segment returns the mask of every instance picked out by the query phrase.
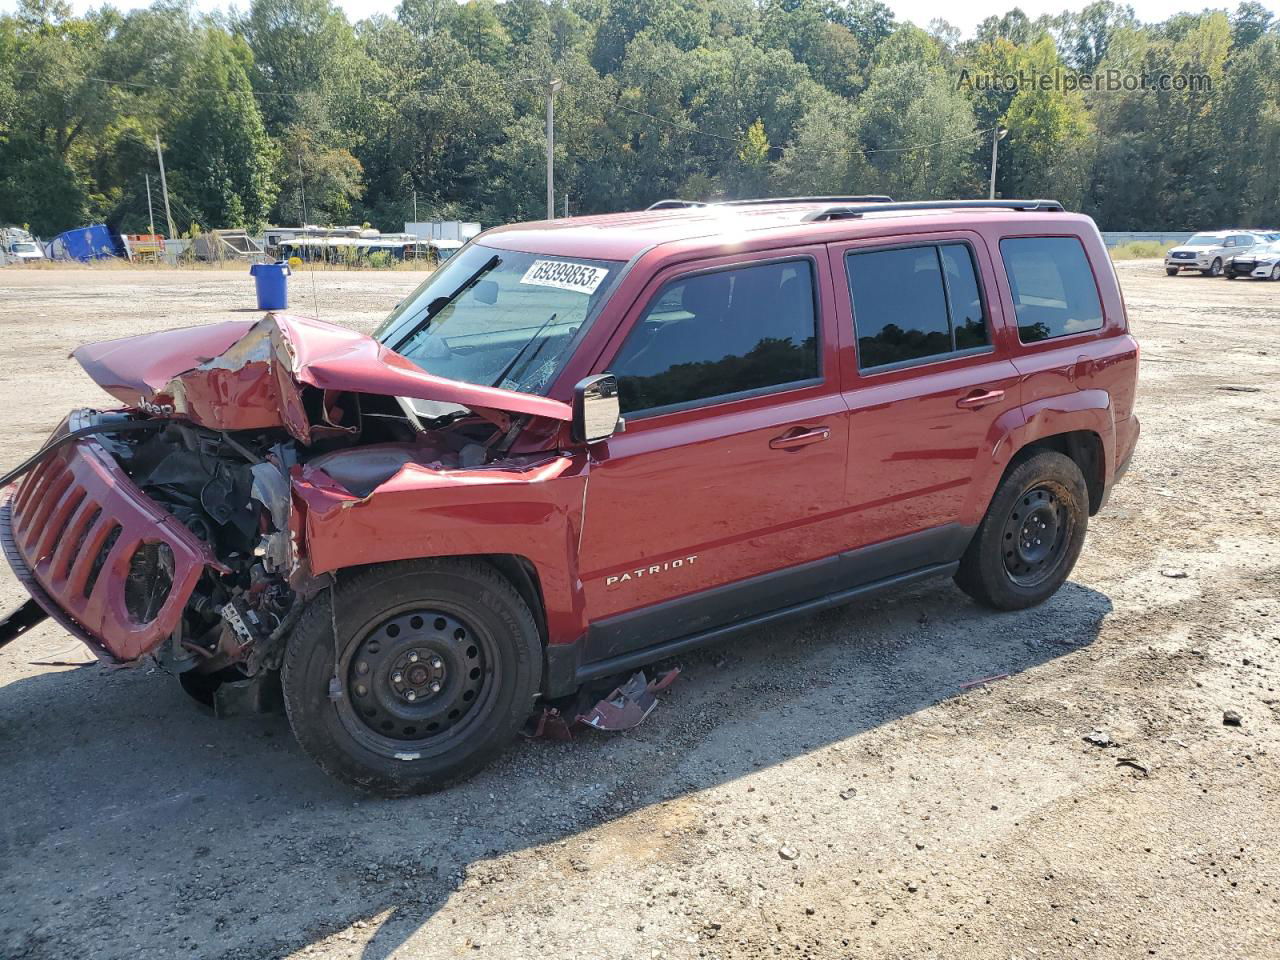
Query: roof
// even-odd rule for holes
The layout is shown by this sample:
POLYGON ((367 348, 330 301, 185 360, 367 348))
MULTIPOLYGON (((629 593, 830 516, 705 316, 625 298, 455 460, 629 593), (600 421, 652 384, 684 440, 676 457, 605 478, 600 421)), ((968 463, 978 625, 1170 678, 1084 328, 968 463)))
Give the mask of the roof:
POLYGON ((779 244, 817 242, 884 232, 886 219, 901 220, 909 218, 912 230, 972 225, 974 217, 997 218, 1026 223, 1028 217, 1089 220, 1081 215, 1058 212, 1014 210, 1007 207, 962 206, 976 201, 946 201, 953 206, 901 210, 910 204, 858 206, 859 218, 817 222, 813 219, 828 210, 849 206, 838 201, 806 200, 797 202, 773 202, 754 205, 720 205, 606 214, 551 221, 537 221, 494 228, 480 235, 479 242, 519 251, 625 261, 654 246, 704 240, 707 246, 723 244, 727 239, 773 241, 779 244))

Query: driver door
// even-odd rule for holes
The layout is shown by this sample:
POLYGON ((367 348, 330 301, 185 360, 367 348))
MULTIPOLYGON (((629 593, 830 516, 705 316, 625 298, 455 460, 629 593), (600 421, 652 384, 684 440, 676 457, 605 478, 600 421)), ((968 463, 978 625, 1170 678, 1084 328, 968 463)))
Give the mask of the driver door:
POLYGON ((604 659, 827 593, 834 589, 836 554, 845 544, 839 520, 847 447, 827 258, 819 246, 744 263, 741 256, 669 269, 653 280, 609 344, 595 370, 617 375, 626 430, 595 446, 587 486, 580 561, 590 622, 586 661, 604 659))

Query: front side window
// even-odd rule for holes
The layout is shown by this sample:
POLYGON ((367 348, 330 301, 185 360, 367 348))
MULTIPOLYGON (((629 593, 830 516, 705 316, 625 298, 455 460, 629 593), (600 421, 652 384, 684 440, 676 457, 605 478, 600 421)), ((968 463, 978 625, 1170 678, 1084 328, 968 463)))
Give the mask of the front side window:
POLYGON ((978 280, 971 252, 965 243, 894 248, 847 254, 846 263, 858 349, 859 368, 863 370, 891 365, 933 360, 964 350, 986 347, 990 343, 978 280))
POLYGON ((820 376, 812 262, 802 259, 699 274, 674 280, 658 292, 625 340, 609 370, 618 377, 622 411, 632 413, 695 403, 812 380, 820 376))
POLYGON ((1081 242, 1073 237, 1023 237, 1001 239, 1000 247, 1013 298, 1021 342, 1028 343, 1100 329, 1103 324, 1103 315, 1096 283, 1081 242))
POLYGON ((508 251, 472 243, 447 260, 431 277, 401 303, 375 331, 374 337, 430 374, 478 385, 491 386, 528 393, 544 393, 568 359, 578 330, 593 318, 623 264, 617 262, 508 251))

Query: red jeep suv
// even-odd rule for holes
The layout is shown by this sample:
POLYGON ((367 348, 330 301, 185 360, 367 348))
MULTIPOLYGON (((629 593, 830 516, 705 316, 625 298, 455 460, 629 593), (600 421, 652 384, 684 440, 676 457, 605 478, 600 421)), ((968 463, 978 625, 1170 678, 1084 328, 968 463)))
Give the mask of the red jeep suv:
POLYGON ((1111 264, 1094 222, 1048 201, 877 202, 863 197, 740 202, 499 227, 476 238, 395 308, 373 336, 282 313, 89 345, 74 356, 123 407, 72 412, 41 451, 0 482, 21 476, 0 513, 6 557, 33 598, 0 624, 0 645, 50 616, 113 664, 154 657, 195 696, 219 704, 259 699, 276 683, 301 746, 335 777, 388 794, 430 790, 474 771, 512 738, 538 700, 741 631, 885 588, 948 574, 975 601, 1002 611, 1044 602, 1066 579, 1083 547, 1087 524, 1129 462, 1140 428, 1133 410, 1139 356, 1111 264))

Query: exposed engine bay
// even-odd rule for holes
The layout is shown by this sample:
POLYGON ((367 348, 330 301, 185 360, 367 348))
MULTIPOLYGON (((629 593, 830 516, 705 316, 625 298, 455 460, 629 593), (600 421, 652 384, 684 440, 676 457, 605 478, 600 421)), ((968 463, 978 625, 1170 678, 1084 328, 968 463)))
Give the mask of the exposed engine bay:
POLYGON ((330 571, 361 563, 331 534, 315 574, 306 524, 319 506, 345 514, 408 473, 423 482, 458 472, 461 484, 479 482, 473 471, 522 471, 545 461, 572 412, 567 404, 532 394, 434 377, 362 333, 304 318, 270 315, 257 323, 229 322, 86 345, 73 354, 93 379, 125 405, 113 412, 76 411, 43 450, 4 479, 32 472, 13 504, 12 522, 22 534, 21 556, 9 556, 45 610, 114 663, 129 663, 149 654, 182 678, 189 693, 209 702, 219 686, 274 675, 287 637, 309 599, 332 583, 330 571), (165 512, 185 528, 178 542, 147 534, 165 512), (131 494, 110 479, 116 466, 139 488, 131 494), (93 540, 58 547, 59 529, 93 540), (97 455, 66 446, 90 437, 97 455), (92 553, 92 563, 68 557, 92 553))
MULTIPOLYGON (((181 675, 187 692, 207 703, 221 684, 245 680, 279 667, 283 644, 309 596, 326 587, 328 577, 311 577, 291 533, 290 471, 306 463, 317 467, 357 496, 365 496, 409 462, 439 469, 481 466, 492 459, 504 434, 492 422, 457 411, 431 424, 405 415, 391 397, 333 395, 307 389, 307 406, 329 401, 316 418, 328 428, 311 446, 304 446, 283 430, 221 432, 171 418, 152 431, 101 434, 98 440, 148 498, 162 506, 209 548, 220 566, 208 568, 185 606, 180 628, 153 654, 165 669, 181 675)), ((172 582, 172 557, 157 543, 132 563, 125 586, 126 606, 145 621, 166 598, 172 582)), ((98 413, 99 423, 141 418, 140 413, 98 413)))

